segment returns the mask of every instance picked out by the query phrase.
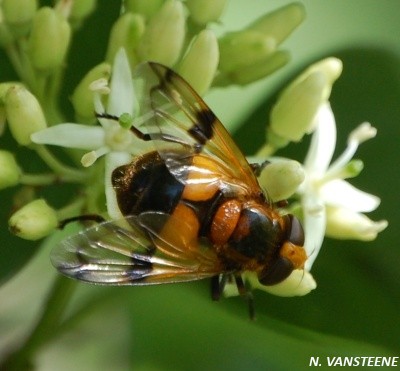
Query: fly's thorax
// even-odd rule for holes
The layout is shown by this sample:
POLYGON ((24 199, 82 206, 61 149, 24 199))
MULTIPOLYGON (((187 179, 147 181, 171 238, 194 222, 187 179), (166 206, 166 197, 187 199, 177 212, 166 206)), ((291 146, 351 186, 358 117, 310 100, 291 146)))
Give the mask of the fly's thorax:
POLYGON ((229 243, 229 247, 248 259, 256 262, 260 265, 264 265, 271 261, 277 253, 285 237, 284 230, 284 219, 272 208, 266 204, 251 203, 244 204, 239 217, 235 228, 230 238, 229 243))

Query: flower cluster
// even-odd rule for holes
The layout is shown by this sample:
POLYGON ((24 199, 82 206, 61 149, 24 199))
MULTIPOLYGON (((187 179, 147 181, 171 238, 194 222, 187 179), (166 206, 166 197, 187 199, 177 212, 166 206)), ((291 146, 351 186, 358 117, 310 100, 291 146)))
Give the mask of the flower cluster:
MULTIPOLYGON (((0 149, 0 189, 18 186, 41 187, 57 183, 81 185, 82 190, 77 198, 56 210, 34 192, 9 219, 10 231, 25 239, 37 240, 49 235, 63 219, 86 213, 102 215, 107 218, 120 217, 111 183, 111 173, 117 166, 129 162, 143 145, 130 131, 134 114, 134 91, 131 72, 136 65, 147 60, 157 61, 175 69, 203 96, 211 87, 248 84, 265 77, 288 62, 288 52, 280 49, 280 45, 303 20, 305 12, 300 4, 289 4, 254 21, 242 30, 232 31, 217 37, 210 25, 216 25, 226 5, 227 0, 146 0, 126 0, 120 16, 112 26, 105 61, 89 70, 70 96, 77 122, 67 122, 57 104, 60 86, 73 33, 95 9, 95 2, 87 0, 60 1, 53 7, 37 7, 36 0, 24 1, 24 12, 20 12, 18 1, 3 0, 1 4, 0 40, 21 80, 17 83, 5 82, 0 84, 0 128, 3 133, 6 122, 15 143, 36 152, 51 171, 43 174, 31 174, 24 171, 24 163, 18 163, 14 153, 0 149), (54 155, 48 145, 66 147, 76 166, 67 165, 54 155), (95 112, 119 116, 119 121, 103 117, 96 118, 95 112), (106 204, 99 202, 105 196, 106 204)), ((295 271, 286 281, 268 290, 279 295, 304 295, 317 286, 309 271, 326 235, 337 238, 374 239, 387 225, 387 221, 373 222, 362 213, 374 210, 379 204, 378 198, 356 189, 343 179, 356 176, 361 170, 362 162, 352 159, 358 145, 377 133, 369 124, 363 124, 350 134, 346 150, 331 164, 336 140, 336 127, 329 100, 332 84, 340 75, 342 67, 340 60, 329 58, 310 67, 284 90, 271 113, 265 144, 252 160, 272 162, 260 175, 260 183, 267 189, 272 200, 277 201, 289 198, 295 200, 283 211, 297 214, 304 222, 308 258, 306 270, 295 271), (313 137, 307 157, 303 165, 293 160, 271 157, 277 150, 311 133, 313 137)), ((247 279, 254 288, 266 289, 250 274, 247 279)))

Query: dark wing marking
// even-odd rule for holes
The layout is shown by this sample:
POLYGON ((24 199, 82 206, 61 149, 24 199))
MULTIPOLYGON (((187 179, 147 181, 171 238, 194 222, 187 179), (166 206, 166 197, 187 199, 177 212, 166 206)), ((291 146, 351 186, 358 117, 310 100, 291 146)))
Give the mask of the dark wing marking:
MULTIPOLYGON (((53 249, 51 256, 52 263, 59 271, 67 276, 83 281, 108 285, 143 285, 191 281, 213 276, 220 273, 222 269, 214 250, 207 246, 194 246, 190 248, 179 244, 173 245, 159 236, 158 232, 169 215, 161 213, 146 213, 138 216, 130 216, 123 220, 129 224, 129 228, 123 228, 110 221, 98 224, 66 239, 53 249)), ((185 228, 184 220, 181 228, 185 228)))
MULTIPOLYGON (((144 120, 147 131, 153 139, 157 150, 171 172, 180 181, 185 183, 186 167, 193 156, 201 153, 212 158, 220 172, 216 174, 222 181, 230 180, 234 183, 241 183, 243 187, 252 190, 258 190, 259 186, 256 178, 246 159, 222 124, 208 106, 183 78, 165 66, 152 62, 148 62, 139 66, 135 74, 135 84, 137 91, 139 116, 150 119, 144 120)), ((201 173, 205 168, 198 168, 201 173)))

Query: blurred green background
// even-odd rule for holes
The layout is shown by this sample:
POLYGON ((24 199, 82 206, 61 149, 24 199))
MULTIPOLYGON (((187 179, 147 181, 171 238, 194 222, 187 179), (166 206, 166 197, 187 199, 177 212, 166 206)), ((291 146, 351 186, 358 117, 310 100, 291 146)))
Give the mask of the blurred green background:
MULTIPOLYGON (((348 133, 362 121, 370 121, 378 130, 377 137, 361 146, 356 156, 364 161, 364 171, 351 183, 382 198, 382 205, 370 215, 373 220, 387 219, 390 225, 375 241, 366 243, 326 239, 312 270, 319 288, 304 298, 280 298, 255 291, 257 322, 248 321, 246 303, 240 298, 226 299, 214 304, 209 298, 208 282, 133 288, 103 288, 81 284, 71 308, 90 306, 90 311, 75 324, 72 330, 43 350, 37 360, 41 370, 88 370, 245 370, 307 370, 311 356, 400 356, 400 250, 399 206, 400 70, 400 4, 398 0, 341 0, 329 1, 303 0, 308 18, 284 45, 292 52, 292 62, 272 77, 245 89, 235 88, 213 91, 206 100, 232 132, 245 153, 252 154, 260 145, 270 109, 280 89, 310 63, 327 56, 338 56, 344 63, 344 73, 334 86, 331 101, 338 125, 338 154, 344 149, 348 133), (89 304, 92 298, 97 298, 95 304, 89 304)), ((7 316, 5 310, 15 304, 16 327, 21 326, 27 331, 54 273, 47 257, 51 241, 35 260, 35 268, 24 269, 0 290, 0 347, 5 344, 4 332, 7 316)), ((118 13, 118 2, 99 1, 99 8, 75 38, 70 54, 68 70, 75 73, 67 76, 63 94, 66 112, 72 112, 67 98, 86 70, 103 59, 108 32, 118 13)), ((32 244, 10 236, 5 226, 13 190, 0 194, 0 278, 5 282, 36 250, 32 244)), ((229 30, 240 28, 267 11, 283 5, 288 1, 231 0, 222 21, 229 30)), ((302 161, 308 144, 307 138, 304 143, 292 145, 280 154, 302 161)), ((15 78, 4 54, 0 50, 0 81, 15 78)), ((54 204, 64 191, 56 188, 46 194, 54 204)), ((10 148, 9 135, 0 138, 1 147, 10 148)), ((33 159, 32 170, 38 166, 33 159)), ((21 156, 31 155, 27 150, 21 156)))

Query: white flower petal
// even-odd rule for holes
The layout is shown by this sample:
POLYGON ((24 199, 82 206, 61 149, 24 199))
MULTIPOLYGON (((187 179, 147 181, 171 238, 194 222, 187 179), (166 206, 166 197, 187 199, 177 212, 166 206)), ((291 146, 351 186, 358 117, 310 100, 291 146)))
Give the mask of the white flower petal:
POLYGON ((285 297, 300 296, 304 296, 317 287, 316 283, 313 277, 309 272, 304 270, 296 269, 291 274, 288 278, 281 282, 275 285, 271 286, 267 286, 257 287, 258 288, 275 295, 285 297))
POLYGON ((373 221, 363 214, 341 207, 327 207, 327 227, 326 234, 331 237, 339 239, 354 239, 364 241, 370 241, 375 239, 378 233, 382 231, 387 227, 388 223, 385 219, 377 222, 373 221))
POLYGON ((93 150, 103 145, 104 141, 104 132, 102 128, 98 127, 79 124, 67 123, 59 124, 42 130, 31 135, 31 139, 34 143, 41 144, 47 144, 61 146, 68 148, 73 148, 89 150, 93 150))
POLYGON ((346 181, 339 179, 335 179, 321 186, 319 192, 321 197, 326 204, 336 206, 348 208, 356 212, 369 212, 374 210, 380 205, 380 198, 374 195, 361 191, 346 181))
POLYGON ((129 163, 132 159, 131 155, 125 152, 112 152, 107 154, 105 164, 105 190, 107 207, 107 211, 110 217, 115 220, 117 219, 121 219, 122 215, 118 206, 116 195, 114 189, 112 185, 112 172, 118 167, 129 163))
POLYGON ((305 239, 304 247, 306 251, 308 258, 305 264, 305 269, 309 271, 310 270, 318 254, 323 242, 326 226, 326 218, 325 207, 315 195, 311 193, 307 193, 302 199, 303 207, 303 224, 305 239))
POLYGON ((108 102, 107 113, 119 116, 124 113, 133 114, 134 100, 134 90, 131 72, 128 60, 124 49, 121 48, 116 54, 113 65, 111 83, 110 85, 111 89, 108 102))
MULTIPOLYGON (((252 289, 258 289, 269 293, 275 295, 283 297, 304 296, 317 287, 316 283, 312 275, 308 271, 296 269, 283 281, 277 284, 271 286, 267 286, 260 283, 257 276, 254 272, 244 272, 243 277, 252 289)), ((228 297, 236 296, 240 295, 235 282, 229 282, 224 286, 223 296, 228 297)))
POLYGON ((326 103, 320 107, 316 117, 317 123, 312 139, 310 147, 304 162, 304 166, 307 172, 311 174, 320 175, 326 171, 332 158, 336 143, 336 125, 334 116, 329 103, 326 103))
POLYGON ((290 276, 283 281, 275 285, 271 286, 265 286, 260 283, 255 275, 246 275, 246 279, 250 282, 251 287, 255 289, 259 289, 274 295, 285 297, 299 296, 303 296, 307 294, 311 291, 315 289, 317 285, 313 277, 309 272, 304 270, 297 269, 292 272, 290 276))

